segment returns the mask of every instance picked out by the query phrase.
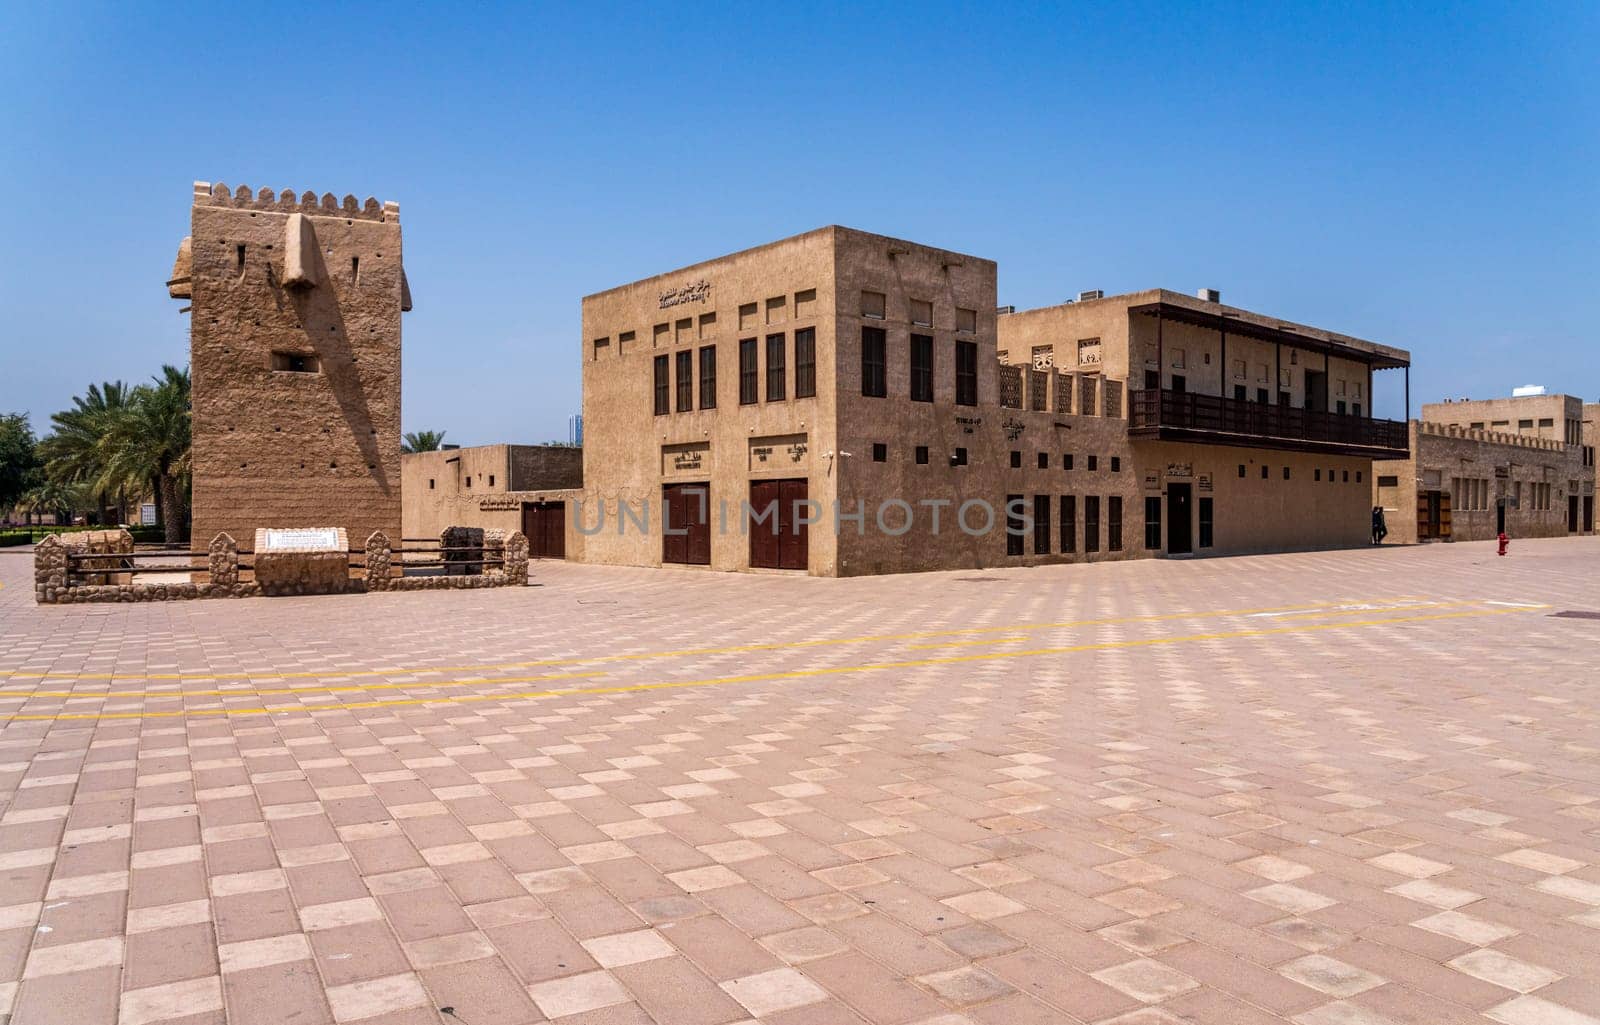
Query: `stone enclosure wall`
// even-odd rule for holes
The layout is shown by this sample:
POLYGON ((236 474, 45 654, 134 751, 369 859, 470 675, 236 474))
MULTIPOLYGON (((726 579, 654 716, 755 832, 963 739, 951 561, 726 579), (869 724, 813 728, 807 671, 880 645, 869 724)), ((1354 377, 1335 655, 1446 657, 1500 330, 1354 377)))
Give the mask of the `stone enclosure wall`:
MULTIPOLYGON (((35 550, 35 599, 40 604, 133 602, 261 596, 263 592, 258 582, 240 580, 238 544, 226 533, 217 534, 208 547, 204 581, 135 583, 130 559, 121 558, 134 550, 131 535, 124 531, 91 532, 101 536, 97 541, 77 540, 88 533, 77 535, 71 547, 55 534, 38 543, 35 550), (88 583, 74 563, 104 571, 118 571, 113 576, 122 582, 104 584, 88 583), (105 555, 101 558, 72 560, 74 550, 81 555, 105 555)), ((395 572, 399 567, 388 535, 376 530, 366 540, 366 568, 360 578, 350 580, 345 590, 360 592, 463 589, 526 585, 530 550, 525 536, 519 532, 497 537, 491 550, 503 563, 485 564, 481 553, 476 563, 464 562, 462 572, 452 575, 406 577, 395 572)))

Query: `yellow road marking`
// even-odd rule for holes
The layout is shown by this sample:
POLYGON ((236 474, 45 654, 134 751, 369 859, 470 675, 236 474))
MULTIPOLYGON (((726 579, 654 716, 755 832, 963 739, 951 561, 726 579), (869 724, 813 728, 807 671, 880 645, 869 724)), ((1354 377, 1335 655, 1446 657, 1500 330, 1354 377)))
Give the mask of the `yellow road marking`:
MULTIPOLYGON (((280 672, 190 673, 165 674, 40 672, 16 669, 0 670, 0 679, 150 680, 165 681, 244 679, 284 679, 469 672, 613 661, 639 661, 683 657, 832 646, 989 633, 1017 633, 1085 626, 1258 615, 1262 613, 1312 611, 1338 608, 1353 602, 1185 612, 957 629, 786 642, 775 642, 712 648, 695 648, 643 653, 598 655, 464 666, 280 672)), ((1373 599, 1370 603, 1412 600, 1404 599, 1373 599)), ((0 694, 10 693, 0 687, 0 694)))
POLYGON ((387 689, 422 689, 511 684, 574 678, 587 678, 608 675, 604 670, 492 679, 468 679, 437 681, 416 681, 404 683, 380 683, 262 689, 241 687, 236 689, 196 690, 82 691, 0 691, 0 700, 6 700, 13 694, 20 698, 36 698, 45 697, 81 699, 144 698, 151 699, 210 696, 228 697, 333 693, 387 689))
POLYGON ((517 701, 593 695, 603 695, 793 679, 1075 653, 1261 637, 1417 622, 1513 614, 1530 609, 1494 608, 1403 617, 1298 625, 1283 627, 1100 642, 1016 651, 978 653, 907 661, 802 669, 717 678, 538 691, 513 694, 470 694, 435 697, 335 704, 319 707, 300 705, 229 709, 202 709, 147 712, 75 713, 11 716, 9 721, 39 721, 185 717, 190 716, 240 716, 298 712, 306 713, 477 701, 517 701))
MULTIPOLYGON (((545 679, 581 678, 608 674, 602 670, 510 678, 474 677, 452 680, 294 687, 269 689, 238 687, 233 689, 205 690, 150 689, 122 691, 37 691, 0 689, 0 701, 25 700, 32 698, 107 699, 115 698, 228 697, 280 695, 288 694, 301 695, 387 689, 423 689, 456 687, 474 685, 491 686, 533 682, 545 679)), ((1365 613, 1400 612, 1423 608, 1481 607, 1480 601, 1450 603, 1420 602, 1388 608, 1375 608, 1369 605, 1349 607, 1321 607, 1314 611, 1272 614, 1274 621, 1365 613)), ((961 641, 950 641, 908 646, 908 650, 919 650, 1012 643, 1028 640, 1025 628, 1009 637, 961 641)), ((597 656, 594 661, 602 660, 606 656, 597 656)))

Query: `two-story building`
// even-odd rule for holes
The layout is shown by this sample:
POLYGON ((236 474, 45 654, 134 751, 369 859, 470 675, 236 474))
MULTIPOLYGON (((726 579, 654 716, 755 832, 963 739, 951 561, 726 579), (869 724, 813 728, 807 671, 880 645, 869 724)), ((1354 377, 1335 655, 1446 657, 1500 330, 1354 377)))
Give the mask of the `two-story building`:
POLYGON ((1374 501, 1385 508, 1393 541, 1490 540, 1502 532, 1513 538, 1548 537, 1593 533, 1595 514, 1595 427, 1586 424, 1586 407, 1577 396, 1540 393, 1480 400, 1460 399, 1422 405, 1420 419, 1410 422, 1410 456, 1374 466, 1374 501))
POLYGON ((1372 374, 1410 364, 1401 350, 1159 289, 1002 316, 996 305, 996 265, 987 259, 834 226, 590 295, 583 300, 584 496, 569 530, 569 556, 602 563, 803 570, 824 576, 1364 544, 1368 538, 1371 460, 1405 456, 1405 425, 1372 417, 1372 374))

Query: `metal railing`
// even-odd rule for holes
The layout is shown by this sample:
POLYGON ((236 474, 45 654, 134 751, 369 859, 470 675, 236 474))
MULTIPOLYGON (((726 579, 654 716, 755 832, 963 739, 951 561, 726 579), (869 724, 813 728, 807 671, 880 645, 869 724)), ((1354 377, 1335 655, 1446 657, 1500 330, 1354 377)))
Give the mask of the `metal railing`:
POLYGON ((1129 431, 1151 431, 1163 428, 1269 438, 1283 441, 1343 445, 1404 452, 1409 446, 1407 423, 1402 422, 1231 399, 1196 393, 1148 389, 1130 392, 1129 431))

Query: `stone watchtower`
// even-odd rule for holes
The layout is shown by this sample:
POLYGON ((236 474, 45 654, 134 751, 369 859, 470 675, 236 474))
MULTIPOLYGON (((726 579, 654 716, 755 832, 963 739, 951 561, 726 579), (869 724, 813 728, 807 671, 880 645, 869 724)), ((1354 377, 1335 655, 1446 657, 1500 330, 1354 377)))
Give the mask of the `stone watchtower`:
POLYGON ((412 308, 403 268, 398 204, 314 196, 196 182, 194 188, 191 235, 182 241, 168 290, 171 296, 190 300, 193 431, 192 543, 202 545, 224 530, 246 547, 259 527, 345 527, 353 543, 380 529, 398 542, 401 531, 400 461, 401 313, 412 308))

